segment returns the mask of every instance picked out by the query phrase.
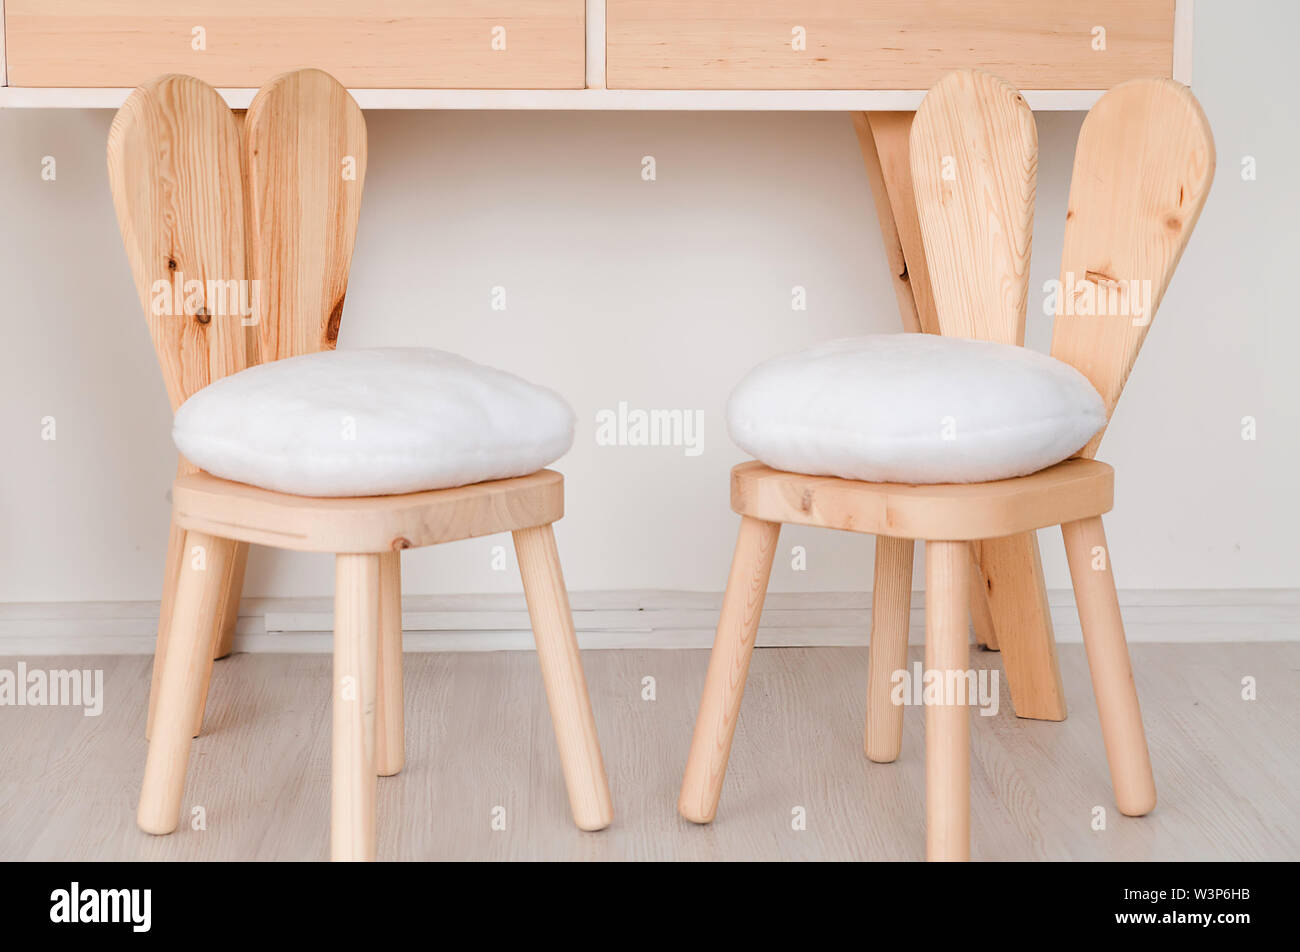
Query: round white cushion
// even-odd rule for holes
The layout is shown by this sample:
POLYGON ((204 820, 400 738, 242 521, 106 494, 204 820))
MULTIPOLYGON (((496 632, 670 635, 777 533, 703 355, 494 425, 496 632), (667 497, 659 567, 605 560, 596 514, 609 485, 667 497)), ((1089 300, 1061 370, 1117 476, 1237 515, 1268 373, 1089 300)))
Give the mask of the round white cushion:
POLYGON ((1022 347, 913 332, 842 339, 768 361, 751 371, 732 393, 727 408, 727 424, 733 442, 765 464, 784 471, 868 481, 923 484, 980 482, 1026 475, 1069 458, 1103 427, 1107 419, 1103 399, 1085 376, 1070 365, 1022 347))
POLYGON ((174 414, 173 440, 181 454, 201 469, 219 477, 291 494, 335 497, 396 494, 453 487, 532 473, 561 457, 572 446, 575 417, 567 402, 553 391, 449 353, 422 348, 322 352, 259 365, 221 379, 195 393, 174 414))

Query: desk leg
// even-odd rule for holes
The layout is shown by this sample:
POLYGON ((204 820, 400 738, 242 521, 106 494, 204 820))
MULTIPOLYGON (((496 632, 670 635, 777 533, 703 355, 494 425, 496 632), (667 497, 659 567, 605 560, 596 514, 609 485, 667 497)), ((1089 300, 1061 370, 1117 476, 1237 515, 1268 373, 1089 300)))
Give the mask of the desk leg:
POLYGON ((909 112, 852 113, 854 124, 874 199, 886 254, 890 265, 904 330, 910 332, 938 333, 939 329, 914 198, 909 161, 909 136, 913 113, 909 112))
POLYGON ((988 589, 988 603, 1015 713, 1022 718, 1058 721, 1066 719, 1067 712, 1036 532, 983 540, 981 544, 981 565, 988 589))
POLYGON ((982 543, 978 542, 969 542, 971 577, 969 587, 969 609, 973 626, 976 644, 985 650, 994 651, 999 650, 990 604, 988 582, 983 570, 982 561, 982 543))
MULTIPOLYGON (((988 613, 985 617, 978 602, 973 606, 977 635, 987 647, 1000 649, 1016 715, 1032 719, 1064 720, 1066 709, 1036 536, 1031 533, 982 542, 977 563, 984 576, 988 613), (992 630, 986 624, 991 616, 992 630)), ((904 329, 938 334, 939 329, 916 208, 909 163, 909 137, 913 113, 906 112, 853 113, 852 117, 872 191, 904 329)))

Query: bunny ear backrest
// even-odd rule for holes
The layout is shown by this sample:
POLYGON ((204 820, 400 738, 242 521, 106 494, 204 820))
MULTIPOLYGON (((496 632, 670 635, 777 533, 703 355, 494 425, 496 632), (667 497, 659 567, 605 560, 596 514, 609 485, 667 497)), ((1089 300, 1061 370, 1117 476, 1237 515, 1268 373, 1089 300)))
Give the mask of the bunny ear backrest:
MULTIPOLYGON (((1213 177, 1216 158, 1211 130, 1198 103, 1187 87, 1168 78, 1136 79, 1114 87, 1095 104, 1082 125, 1075 157, 1065 231, 1061 287, 1058 294, 1051 355, 1076 367, 1089 378, 1106 402, 1108 417, 1114 409, 1161 300, 1205 202, 1213 177)), ((1078 455, 1093 458, 1103 433, 1098 433, 1078 455)))
POLYGON ((107 143, 109 180, 121 232, 173 409, 208 383, 246 367, 243 324, 247 292, 239 134, 228 105, 210 86, 192 77, 167 74, 137 88, 115 116, 107 143))
POLYGON ((945 75, 927 94, 915 116, 910 132, 910 159, 917 209, 941 334, 1023 345, 1037 167, 1037 134, 1032 115, 1020 92, 999 78, 983 71, 962 70, 945 75))
POLYGON ((338 337, 366 171, 367 143, 363 113, 345 88, 324 71, 307 69, 283 74, 262 88, 250 105, 245 122, 251 264, 259 295, 258 339, 263 362, 335 348, 338 337))

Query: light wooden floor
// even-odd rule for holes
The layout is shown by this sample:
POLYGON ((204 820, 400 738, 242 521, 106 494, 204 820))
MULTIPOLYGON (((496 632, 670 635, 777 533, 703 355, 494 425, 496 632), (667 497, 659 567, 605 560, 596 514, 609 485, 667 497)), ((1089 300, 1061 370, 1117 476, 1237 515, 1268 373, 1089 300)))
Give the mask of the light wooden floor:
MULTIPOLYGON (((861 752, 867 650, 848 648, 760 649, 755 655, 718 819, 700 828, 676 817, 676 794, 707 659, 703 651, 590 651, 584 659, 615 801, 616 823, 602 834, 581 834, 571 824, 536 660, 532 653, 407 654, 408 765, 400 776, 380 779, 379 854, 382 859, 543 860, 914 860, 923 858, 924 763, 921 708, 906 711, 904 753, 894 765, 872 765, 861 752), (794 807, 806 810, 807 830, 790 828, 794 807), (641 700, 645 677, 655 678, 657 701, 641 700), (490 828, 496 806, 505 807, 505 832, 490 828)), ((972 851, 975 859, 1300 859, 1300 677, 1300 644, 1235 644, 1182 646, 1137 645, 1133 651, 1161 802, 1147 819, 1125 819, 1114 808, 1082 648, 1062 645, 1061 656, 1071 716, 1060 724, 1016 720, 1003 683, 1000 715, 973 718, 972 851), (1259 700, 1242 701, 1240 681, 1256 677, 1259 700), (1091 829, 1096 805, 1108 811, 1105 832, 1091 829)), ((104 669, 106 709, 97 719, 68 708, 0 708, 0 859, 323 859, 328 854, 329 768, 328 655, 238 655, 217 664, 205 733, 194 746, 184 804, 205 808, 207 829, 157 838, 136 831, 134 809, 145 752, 143 729, 150 658, 26 658, 30 667, 96 667, 104 669)), ((996 655, 976 652, 975 664, 999 667, 996 655)))

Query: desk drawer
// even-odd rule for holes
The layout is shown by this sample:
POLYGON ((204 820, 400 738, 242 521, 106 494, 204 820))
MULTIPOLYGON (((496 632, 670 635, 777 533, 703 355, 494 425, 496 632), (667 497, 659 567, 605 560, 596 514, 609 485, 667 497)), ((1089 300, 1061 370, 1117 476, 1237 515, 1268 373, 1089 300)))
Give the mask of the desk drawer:
POLYGON ((353 88, 582 88, 585 77, 585 0, 316 0, 5 0, 9 84, 15 86, 130 87, 168 71, 191 74, 215 86, 258 87, 278 73, 301 67, 320 67, 353 88))
POLYGON ((944 73, 960 67, 979 67, 997 73, 1021 89, 1103 89, 1135 76, 1172 75, 1175 0, 762 0, 607 0, 607 85, 614 89, 927 89, 944 73), (794 49, 797 27, 805 32, 805 49, 794 49), (1101 38, 1094 29, 1104 29, 1105 50, 1094 49, 1101 38))

